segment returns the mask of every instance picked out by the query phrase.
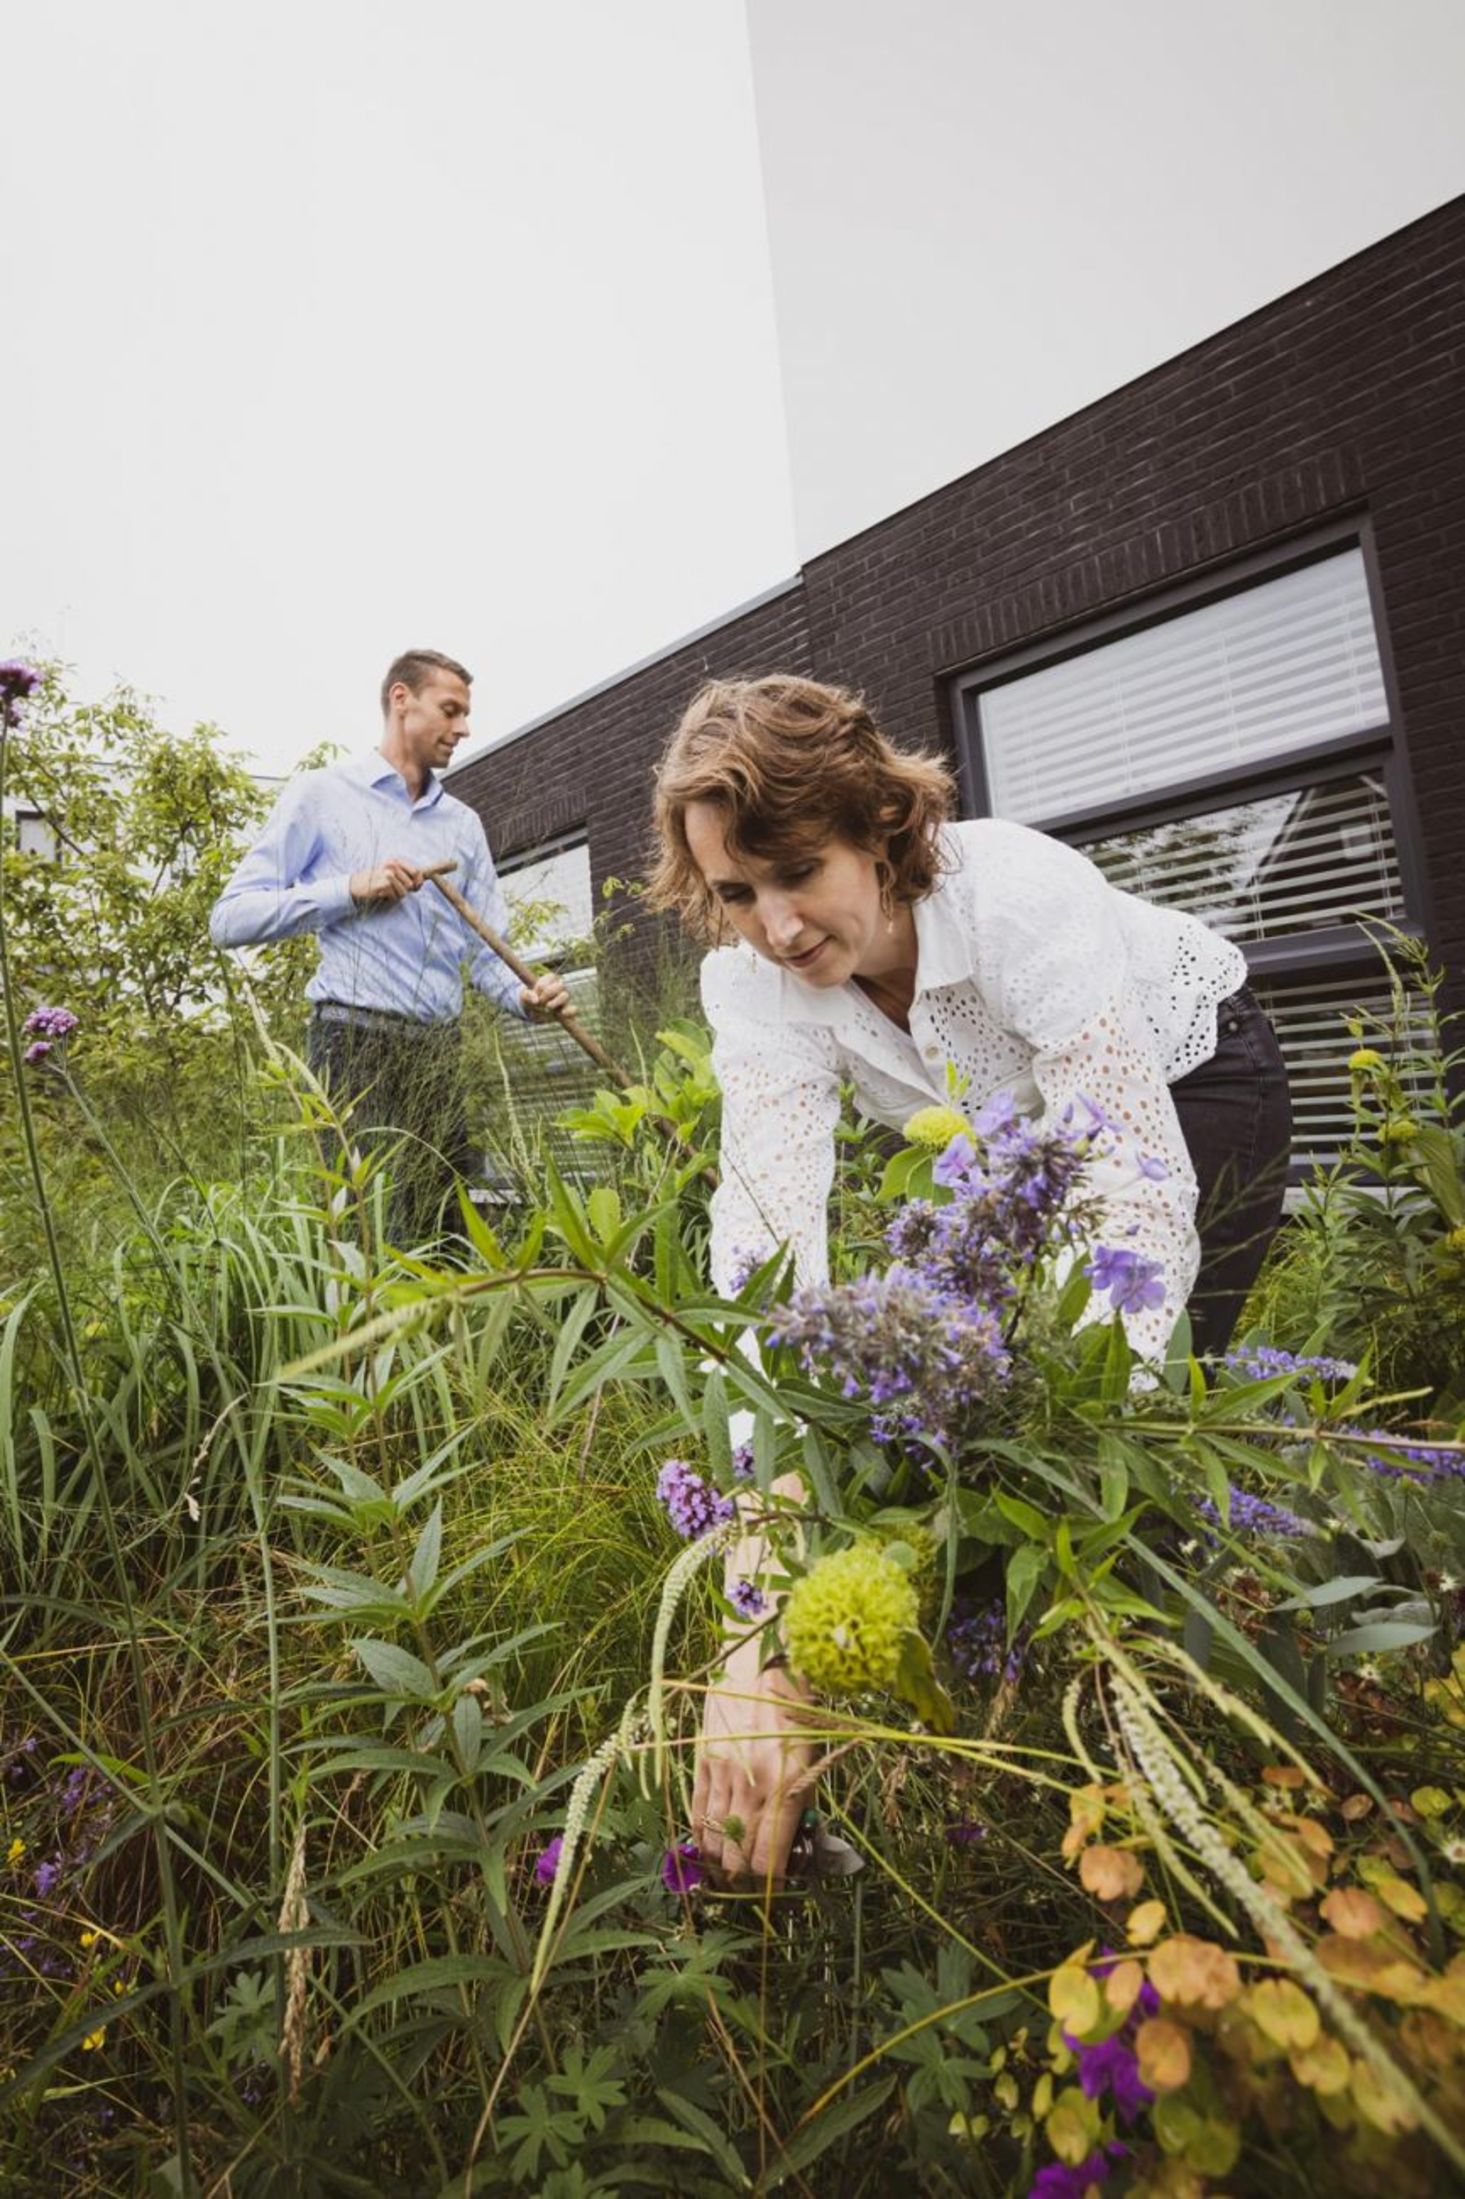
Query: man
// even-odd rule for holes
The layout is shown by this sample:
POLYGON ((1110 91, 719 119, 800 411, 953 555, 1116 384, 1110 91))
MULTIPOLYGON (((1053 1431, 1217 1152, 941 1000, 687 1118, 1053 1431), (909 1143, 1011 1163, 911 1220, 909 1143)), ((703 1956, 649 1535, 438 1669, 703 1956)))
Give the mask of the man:
POLYGON ((481 821, 468 806, 446 793, 438 777, 470 730, 471 676, 460 663, 434 650, 413 650, 395 659, 382 682, 383 737, 376 753, 294 778, 285 786, 258 841, 238 866, 213 909, 209 926, 216 945, 233 948, 315 932, 321 959, 305 990, 311 1006, 307 1059, 338 1100, 353 1101, 352 1128, 396 1142, 391 1232, 401 1243, 417 1243, 437 1227, 450 1178, 473 1167, 461 1095, 458 1031, 463 962, 474 985, 506 1012, 538 1020, 555 1014, 570 998, 561 979, 548 974, 526 989, 422 875, 434 863, 454 861, 453 883, 493 929, 504 931, 508 915, 481 821))

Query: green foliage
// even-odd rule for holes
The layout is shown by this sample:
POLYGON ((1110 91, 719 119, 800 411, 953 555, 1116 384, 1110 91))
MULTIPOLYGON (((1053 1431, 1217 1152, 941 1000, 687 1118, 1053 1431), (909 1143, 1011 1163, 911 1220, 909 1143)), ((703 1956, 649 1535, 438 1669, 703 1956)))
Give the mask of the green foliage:
MULTIPOLYGON (((1465 1923, 1465 1533, 1451 1481, 1370 1466, 1381 1444, 1455 1435, 1451 1398, 1394 1394, 1415 1343, 1400 1307, 1444 1302, 1460 1147, 1443 1086, 1386 1063, 1359 1072, 1360 1134, 1410 1108, 1417 1128, 1385 1153, 1383 1198, 1352 1173, 1305 1217, 1258 1304, 1293 1351, 1347 1350, 1335 1313, 1369 1349, 1356 1377, 1196 1367, 1183 1348, 1146 1388, 1118 1323, 1090 1322, 1083 1273, 1024 1303, 1011 1331, 1020 1376, 947 1459, 872 1440, 868 1402, 814 1377, 768 1334, 790 1279, 777 1257, 725 1304, 701 1280, 706 1183, 717 1119, 704 1033, 671 1017, 631 1099, 608 1093, 576 1121, 581 1176, 523 1124, 519 1204, 424 1257, 386 1243, 391 1155, 364 1154, 293 1059, 253 1064, 254 1026, 195 972, 199 993, 163 1016, 217 1035, 211 1112, 177 1117, 178 1152, 122 1145, 101 1095, 152 1071, 127 1053, 149 1001, 91 1006, 65 1073, 34 1084, 59 1274, 37 1275, 35 1186, 13 1231, 0 1338, 0 1992, 6 2189, 135 2190, 331 2193, 1017 2193, 1119 2129, 1112 2099, 1084 2093, 1074 2054, 1120 2036, 1134 1964, 1162 2002, 1143 2053, 1156 2090, 1113 2191, 1433 2192, 1460 2174, 1465 1923), (889 1650, 812 1715, 828 1764, 786 1888, 672 1890, 661 1860, 687 1834, 693 1737, 724 1611, 707 1547, 676 1545, 652 1491, 669 1452, 742 1501, 796 1583, 857 1550, 888 1585, 889 1650), (1255 1532, 1246 1505, 1285 1505, 1307 1532, 1255 1532), (751 1481, 733 1478, 737 1411, 751 1413, 751 1481), (796 1470, 807 1505, 772 1490, 796 1470), (561 1875, 536 1867, 561 1834, 561 1875)), ((868 1266, 893 1200, 926 1190, 932 1152, 849 1128, 842 1140, 837 1273, 868 1266)), ((123 886, 117 932, 150 953, 123 886)))

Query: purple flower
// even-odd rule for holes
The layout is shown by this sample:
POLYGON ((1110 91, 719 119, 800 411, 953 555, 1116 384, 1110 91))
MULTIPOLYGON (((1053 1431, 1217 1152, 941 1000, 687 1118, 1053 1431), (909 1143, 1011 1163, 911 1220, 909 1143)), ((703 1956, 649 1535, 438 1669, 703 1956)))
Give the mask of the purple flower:
POLYGON ((558 1870, 564 1839, 563 1834, 556 1834, 543 1848, 535 1861, 534 1876, 539 1884, 547 1887, 553 1884, 558 1870))
POLYGON ((13 725, 17 716, 16 705, 28 698, 41 683, 42 675, 40 670, 23 659, 0 660, 0 725, 13 725))
POLYGON ((754 1581, 742 1576, 728 1592, 728 1600, 740 1618, 750 1621, 760 1616, 767 1608, 767 1599, 754 1581))
POLYGON ((78 1029, 79 1020, 73 1012, 63 1007, 42 1006, 34 1010, 26 1017, 23 1028, 26 1033, 45 1040, 65 1041, 78 1029))
POLYGON ((37 1895, 42 1898, 49 1897, 63 1876, 63 1864, 59 1858, 52 1858, 42 1863, 34 1873, 32 1882, 37 1895))
POLYGON ((675 1894, 689 1894, 702 1883, 705 1873, 702 1867, 698 1848, 692 1842, 682 1841, 666 1851, 661 1866, 662 1882, 668 1891, 675 1894))
POLYGON ((52 1051, 52 1043, 45 1040, 36 1040, 26 1049, 23 1058, 26 1065, 35 1066, 42 1062, 52 1051))
POLYGON ((965 1679, 990 1678, 1013 1684, 1022 1673, 1031 1631, 1024 1628, 1008 1648, 1005 1603, 1001 1598, 976 1608, 961 1599, 955 1605, 946 1630, 946 1643, 956 1669, 965 1679))
POLYGON ((1090 2187, 1104 2182, 1112 2166, 1128 2155, 1129 2149, 1120 2143, 1111 2142, 1074 2167, 1055 2161, 1039 2170, 1026 2199, 1083 2199, 1090 2187))
POLYGON ((730 1461, 730 1470, 733 1478, 739 1482, 750 1483, 754 1480, 756 1471, 753 1447, 751 1443, 742 1443, 733 1448, 730 1461))
POLYGON ((1149 1180, 1158 1182, 1168 1180, 1170 1173, 1168 1166, 1160 1157, 1152 1155, 1140 1155, 1138 1162, 1139 1174, 1149 1180))
POLYGON ((658 1476, 656 1494, 665 1507, 672 1528, 685 1539, 694 1540, 736 1518, 736 1508, 732 1500, 718 1493, 684 1460, 674 1458, 665 1461, 658 1476))
POLYGON ((985 1180, 975 1145, 969 1135, 958 1133, 931 1166, 933 1180, 938 1186, 960 1192, 983 1188, 985 1180))
MULTIPOLYGON (((1229 1490, 1230 1531, 1234 1534, 1248 1536, 1268 1536, 1295 1540, 1318 1532, 1307 1520, 1284 1508, 1233 1486, 1229 1490)), ((1220 1511, 1210 1498, 1201 1498, 1196 1505, 1197 1514, 1215 1527, 1221 1526, 1220 1511)))
POLYGON ((729 1288, 733 1296, 738 1296, 745 1290, 752 1277, 768 1258, 768 1250, 741 1246, 734 1249, 729 1264, 729 1288))
POLYGON ((1126 1248, 1099 1246, 1084 1267, 1099 1295, 1108 1294, 1115 1312, 1135 1314, 1163 1305, 1165 1296, 1162 1264, 1126 1248))
POLYGON ((945 1839, 950 1846, 963 1846, 984 1842, 988 1838, 989 1827, 981 1821, 963 1820, 950 1823, 945 1827, 945 1839))
POLYGON ((1465 1477, 1465 1451, 1401 1441, 1394 1430, 1380 1429, 1369 1430, 1347 1429, 1344 1434, 1388 1441, 1387 1451, 1364 1454, 1362 1465, 1384 1477, 1415 1482, 1436 1483, 1465 1477))
POLYGON ((1074 2040, 1065 2032, 1065 2041, 1076 2054, 1081 2088, 1086 2098, 1097 2099, 1110 2094, 1126 2123, 1133 2121, 1153 2100, 1155 2095, 1139 2076, 1137 2055, 1129 2041, 1131 2026, 1127 2023, 1123 2030, 1106 2040, 1092 2045, 1074 2040))
POLYGON ((69 1816, 79 1807, 85 1795, 88 1777, 87 1767, 78 1765, 69 1774, 63 1786, 60 1798, 60 1808, 63 1814, 69 1816))
POLYGON ((1335 1358, 1316 1356, 1299 1356, 1273 1346, 1258 1344, 1227 1352, 1221 1362, 1226 1368, 1257 1380, 1284 1374, 1311 1375, 1325 1381, 1342 1382, 1350 1380, 1358 1371, 1353 1363, 1335 1358))

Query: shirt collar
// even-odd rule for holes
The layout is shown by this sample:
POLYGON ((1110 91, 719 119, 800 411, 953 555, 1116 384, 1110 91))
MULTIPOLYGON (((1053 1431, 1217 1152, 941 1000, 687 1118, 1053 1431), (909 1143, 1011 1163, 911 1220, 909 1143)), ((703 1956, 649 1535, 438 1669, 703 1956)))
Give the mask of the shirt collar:
MULTIPOLYGON (((929 894, 912 905, 918 948, 916 998, 941 987, 962 983, 975 975, 975 943, 960 920, 955 897, 944 890, 947 874, 960 866, 960 846, 946 842, 943 835, 943 850, 948 867, 929 894)), ((779 1021, 836 1025, 845 1019, 858 990, 851 981, 828 989, 803 984, 792 970, 777 968, 779 1021)))
MULTIPOLYGON (((343 768, 346 775, 362 786, 372 788, 391 782, 406 796, 407 790, 401 775, 380 749, 348 759, 343 768)), ((433 772, 429 771, 423 791, 413 804, 413 808, 432 807, 441 797, 444 790, 441 782, 433 772)))

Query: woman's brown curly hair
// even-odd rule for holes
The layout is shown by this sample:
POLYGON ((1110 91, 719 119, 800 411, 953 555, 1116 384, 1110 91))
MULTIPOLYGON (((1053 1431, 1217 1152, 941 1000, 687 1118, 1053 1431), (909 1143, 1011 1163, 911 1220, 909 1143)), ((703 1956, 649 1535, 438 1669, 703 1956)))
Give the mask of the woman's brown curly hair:
POLYGON ((913 902, 930 893, 942 868, 937 828, 954 811, 955 787, 946 765, 932 757, 898 751, 875 725, 862 696, 791 674, 756 679, 710 682, 695 695, 672 736, 655 776, 653 821, 659 843, 646 894, 652 907, 675 910, 694 933, 715 945, 723 935, 722 915, 690 852, 685 829, 685 810, 693 801, 713 802, 727 813, 726 843, 734 854, 762 860, 806 857, 835 833, 861 849, 881 853, 882 886, 896 901, 913 902))

